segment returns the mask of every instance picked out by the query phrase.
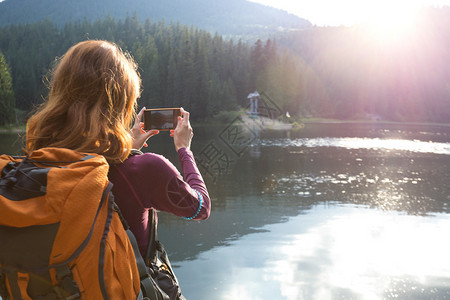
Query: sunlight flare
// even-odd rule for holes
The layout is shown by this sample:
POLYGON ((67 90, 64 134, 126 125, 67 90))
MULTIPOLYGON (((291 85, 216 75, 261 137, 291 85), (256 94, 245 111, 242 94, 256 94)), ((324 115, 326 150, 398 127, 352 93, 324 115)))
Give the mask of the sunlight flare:
POLYGON ((367 21, 369 32, 376 40, 383 42, 393 42, 395 41, 400 42, 414 34, 414 31, 418 28, 417 17, 421 7, 420 3, 412 1, 387 1, 385 0, 374 3, 367 12, 367 21))

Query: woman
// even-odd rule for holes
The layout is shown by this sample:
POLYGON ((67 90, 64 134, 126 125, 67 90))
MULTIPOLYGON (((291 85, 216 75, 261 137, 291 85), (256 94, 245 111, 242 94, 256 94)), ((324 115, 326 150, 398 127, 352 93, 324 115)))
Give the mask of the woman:
POLYGON ((150 153, 130 156, 131 149, 140 149, 150 137, 159 133, 153 130, 145 132, 141 121, 143 110, 136 116, 137 99, 140 94, 140 81, 136 65, 131 57, 124 53, 114 44, 104 41, 84 41, 70 48, 60 60, 53 72, 48 100, 42 104, 28 122, 25 152, 30 153, 35 150, 46 147, 56 147, 67 148, 86 153, 96 153, 104 156, 110 164, 109 180, 114 184, 113 192, 115 199, 137 240, 141 253, 145 257, 149 239, 148 217, 152 208, 165 211, 189 219, 205 219, 209 217, 210 209, 210 199, 204 182, 197 168, 190 146, 193 134, 189 121, 189 113, 182 109, 182 115, 175 130, 171 132, 184 174, 184 179, 174 165, 162 156, 150 153))
MULTIPOLYGON (((144 258, 147 250, 149 232, 148 219, 151 208, 168 212, 189 220, 196 219, 206 219, 210 212, 210 201, 206 187, 196 165, 190 146, 193 134, 189 121, 189 113, 181 109, 183 118, 180 117, 176 128, 171 134, 174 139, 174 143, 183 171, 184 179, 173 164, 162 156, 151 153, 147 153, 140 155, 134 155, 127 159, 124 163, 111 166, 109 177, 114 186, 113 190, 116 200, 132 230, 137 237, 140 250, 144 258)), ((132 130, 133 140, 133 149, 140 149, 148 138, 159 133, 154 130, 147 132, 142 130, 143 125, 140 121, 143 113, 143 108, 138 115, 132 130)))

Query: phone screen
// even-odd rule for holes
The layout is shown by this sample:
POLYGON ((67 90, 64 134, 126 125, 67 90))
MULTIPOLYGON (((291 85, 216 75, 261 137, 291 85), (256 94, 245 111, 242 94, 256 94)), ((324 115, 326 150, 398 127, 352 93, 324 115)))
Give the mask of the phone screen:
POLYGON ((178 116, 181 116, 180 108, 160 108, 158 109, 148 109, 144 110, 144 130, 153 130, 151 129, 160 130, 168 130, 175 129, 178 120, 178 116))

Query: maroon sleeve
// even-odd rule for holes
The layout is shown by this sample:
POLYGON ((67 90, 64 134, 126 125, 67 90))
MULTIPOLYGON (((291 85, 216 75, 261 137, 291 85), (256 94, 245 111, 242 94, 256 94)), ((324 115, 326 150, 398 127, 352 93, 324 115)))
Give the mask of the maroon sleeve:
MULTIPOLYGON (((115 172, 111 172, 110 179, 114 184, 116 193, 118 196, 117 190, 122 190, 123 185, 131 185, 135 191, 131 193, 142 208, 147 209, 153 208, 171 213, 178 216, 196 219, 205 219, 209 217, 210 211, 210 201, 206 186, 195 163, 192 151, 182 148, 178 152, 185 179, 172 163, 161 155, 148 153, 131 157, 121 165, 115 167, 115 172), (111 175, 119 175, 123 181, 121 182, 111 175)), ((127 193, 122 196, 130 197, 130 193, 127 193)))
POLYGON ((206 186, 194 159, 193 153, 189 150, 185 148, 178 149, 178 154, 182 167, 184 176, 184 180, 189 186, 191 191, 191 195, 200 202, 200 206, 196 205, 192 208, 196 208, 195 214, 187 218, 196 219, 206 219, 209 217, 211 206, 209 195, 206 186), (192 190, 195 191, 195 194, 192 193, 192 190))
POLYGON ((148 219, 149 209, 153 208, 157 210, 165 211, 189 220, 194 219, 199 220, 208 218, 210 213, 211 205, 209 196, 204 182, 196 165, 192 152, 182 147, 178 152, 184 175, 184 178, 173 164, 163 156, 151 153, 132 156, 123 163, 110 167, 109 180, 114 184, 113 191, 115 199, 130 227, 136 236, 141 252, 145 251, 148 241, 148 219))

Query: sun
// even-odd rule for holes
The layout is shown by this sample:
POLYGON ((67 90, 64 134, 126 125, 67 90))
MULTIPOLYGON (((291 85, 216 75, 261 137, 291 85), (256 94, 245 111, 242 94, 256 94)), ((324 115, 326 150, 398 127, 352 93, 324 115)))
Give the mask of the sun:
POLYGON ((370 11, 366 11, 366 24, 368 29, 368 33, 372 35, 376 39, 381 42, 401 42, 405 39, 413 35, 418 26, 417 21, 417 16, 420 10, 421 6, 420 4, 411 0, 409 1, 403 1, 399 0, 395 1, 391 1, 379 0, 371 6, 370 11))

